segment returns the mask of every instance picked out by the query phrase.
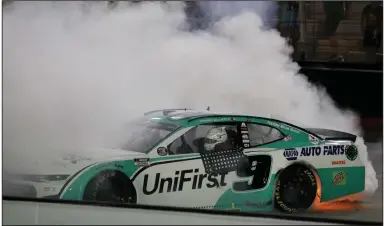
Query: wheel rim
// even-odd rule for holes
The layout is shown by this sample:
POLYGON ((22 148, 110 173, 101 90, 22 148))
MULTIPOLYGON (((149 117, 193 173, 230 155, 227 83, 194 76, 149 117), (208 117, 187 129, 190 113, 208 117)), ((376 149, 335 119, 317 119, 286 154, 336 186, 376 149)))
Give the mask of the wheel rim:
POLYGON ((312 186, 311 185, 309 181, 303 178, 304 174, 301 172, 295 175, 292 175, 292 177, 284 183, 282 190, 282 200, 285 204, 291 208, 299 209, 303 208, 307 208, 306 205, 307 205, 305 200, 308 200, 308 188, 312 186))

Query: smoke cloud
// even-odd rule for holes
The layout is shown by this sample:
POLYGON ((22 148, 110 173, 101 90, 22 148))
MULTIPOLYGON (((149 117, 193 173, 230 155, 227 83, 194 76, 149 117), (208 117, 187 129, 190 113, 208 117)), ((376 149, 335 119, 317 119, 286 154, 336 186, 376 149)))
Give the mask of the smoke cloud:
POLYGON ((237 112, 257 115, 276 114, 304 125, 342 130, 348 132, 361 133, 354 112, 338 109, 323 89, 312 85, 298 72, 299 66, 289 58, 291 49, 275 30, 262 29, 263 23, 257 13, 246 12, 223 18, 208 31, 186 32, 182 2, 172 2, 168 6, 155 1, 136 5, 122 4, 114 10, 108 10, 104 2, 15 2, 3 12, 3 129, 4 165, 14 165, 16 160, 29 161, 32 157, 44 159, 46 154, 56 154, 51 147, 60 150, 79 145, 96 145, 103 136, 122 136, 113 132, 123 124, 147 111, 161 108, 182 107, 204 109, 210 106, 213 111, 237 112))

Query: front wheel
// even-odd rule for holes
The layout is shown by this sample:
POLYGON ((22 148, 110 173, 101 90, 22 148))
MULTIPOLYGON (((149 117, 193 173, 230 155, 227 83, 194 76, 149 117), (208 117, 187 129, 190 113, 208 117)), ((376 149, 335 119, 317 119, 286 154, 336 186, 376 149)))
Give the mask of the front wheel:
POLYGON ((315 200, 317 192, 317 185, 315 177, 311 170, 304 166, 300 165, 292 165, 282 171, 277 177, 275 187, 275 207, 280 210, 286 212, 297 212, 301 211, 306 210, 311 207, 311 206, 315 200))
POLYGON ((122 173, 118 171, 112 170, 108 170, 100 173, 92 179, 90 181, 87 185, 84 192, 83 200, 89 201, 111 202, 116 203, 136 203, 137 199, 136 192, 134 186, 130 180, 122 173))

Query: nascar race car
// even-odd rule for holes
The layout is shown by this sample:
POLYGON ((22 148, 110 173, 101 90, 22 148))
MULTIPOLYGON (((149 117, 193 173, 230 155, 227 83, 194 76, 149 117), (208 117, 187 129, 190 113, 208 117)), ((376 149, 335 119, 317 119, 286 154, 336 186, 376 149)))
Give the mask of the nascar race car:
POLYGON ((120 147, 105 150, 103 155, 91 155, 87 156, 73 155, 65 158, 67 164, 57 164, 54 169, 45 173, 14 176, 10 182, 15 190, 25 189, 30 196, 71 200, 80 200, 174 206, 207 209, 257 211, 278 209, 287 212, 293 212, 313 209, 316 202, 322 203, 341 199, 365 190, 365 167, 360 158, 355 135, 332 130, 308 128, 303 128, 273 118, 242 115, 213 113, 209 111, 196 111, 184 109, 167 109, 149 112, 133 124, 135 131, 120 147))

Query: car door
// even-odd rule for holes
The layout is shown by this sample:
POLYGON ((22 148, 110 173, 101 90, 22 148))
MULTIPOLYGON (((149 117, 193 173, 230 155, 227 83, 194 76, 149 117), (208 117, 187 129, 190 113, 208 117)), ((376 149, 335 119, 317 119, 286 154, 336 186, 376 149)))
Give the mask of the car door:
POLYGON ((241 135, 245 153, 247 157, 240 166, 237 171, 237 174, 240 180, 234 183, 233 191, 254 191, 264 189, 268 184, 270 178, 272 165, 273 156, 272 149, 266 148, 268 145, 282 140, 285 136, 282 132, 275 128, 265 124, 249 122, 242 122, 240 128, 241 135), (240 178, 244 178, 243 182, 240 178))
MULTIPOLYGON (((238 123, 238 129, 241 139, 241 144, 244 148, 237 155, 241 157, 238 159, 236 168, 229 169, 228 178, 227 180, 230 181, 230 186, 228 190, 220 196, 216 203, 216 209, 228 209, 231 204, 236 207, 237 210, 248 211, 272 210, 273 191, 272 168, 273 154, 264 146, 284 138, 284 135, 270 127, 267 125, 259 124, 247 121, 238 123)), ((229 155, 222 155, 221 159, 228 159, 229 155)), ((236 149, 235 151, 229 153, 236 153, 236 149)))
POLYGON ((163 156, 150 156, 151 165, 141 172, 134 181, 135 186, 139 188, 138 194, 139 203, 160 205, 190 207, 209 208, 213 206, 222 193, 226 191, 231 185, 227 174, 210 173, 205 166, 201 154, 210 145, 205 143, 206 135, 217 128, 229 128, 236 131, 237 123, 214 123, 212 124, 205 124, 183 130, 158 146, 157 149, 163 156))

